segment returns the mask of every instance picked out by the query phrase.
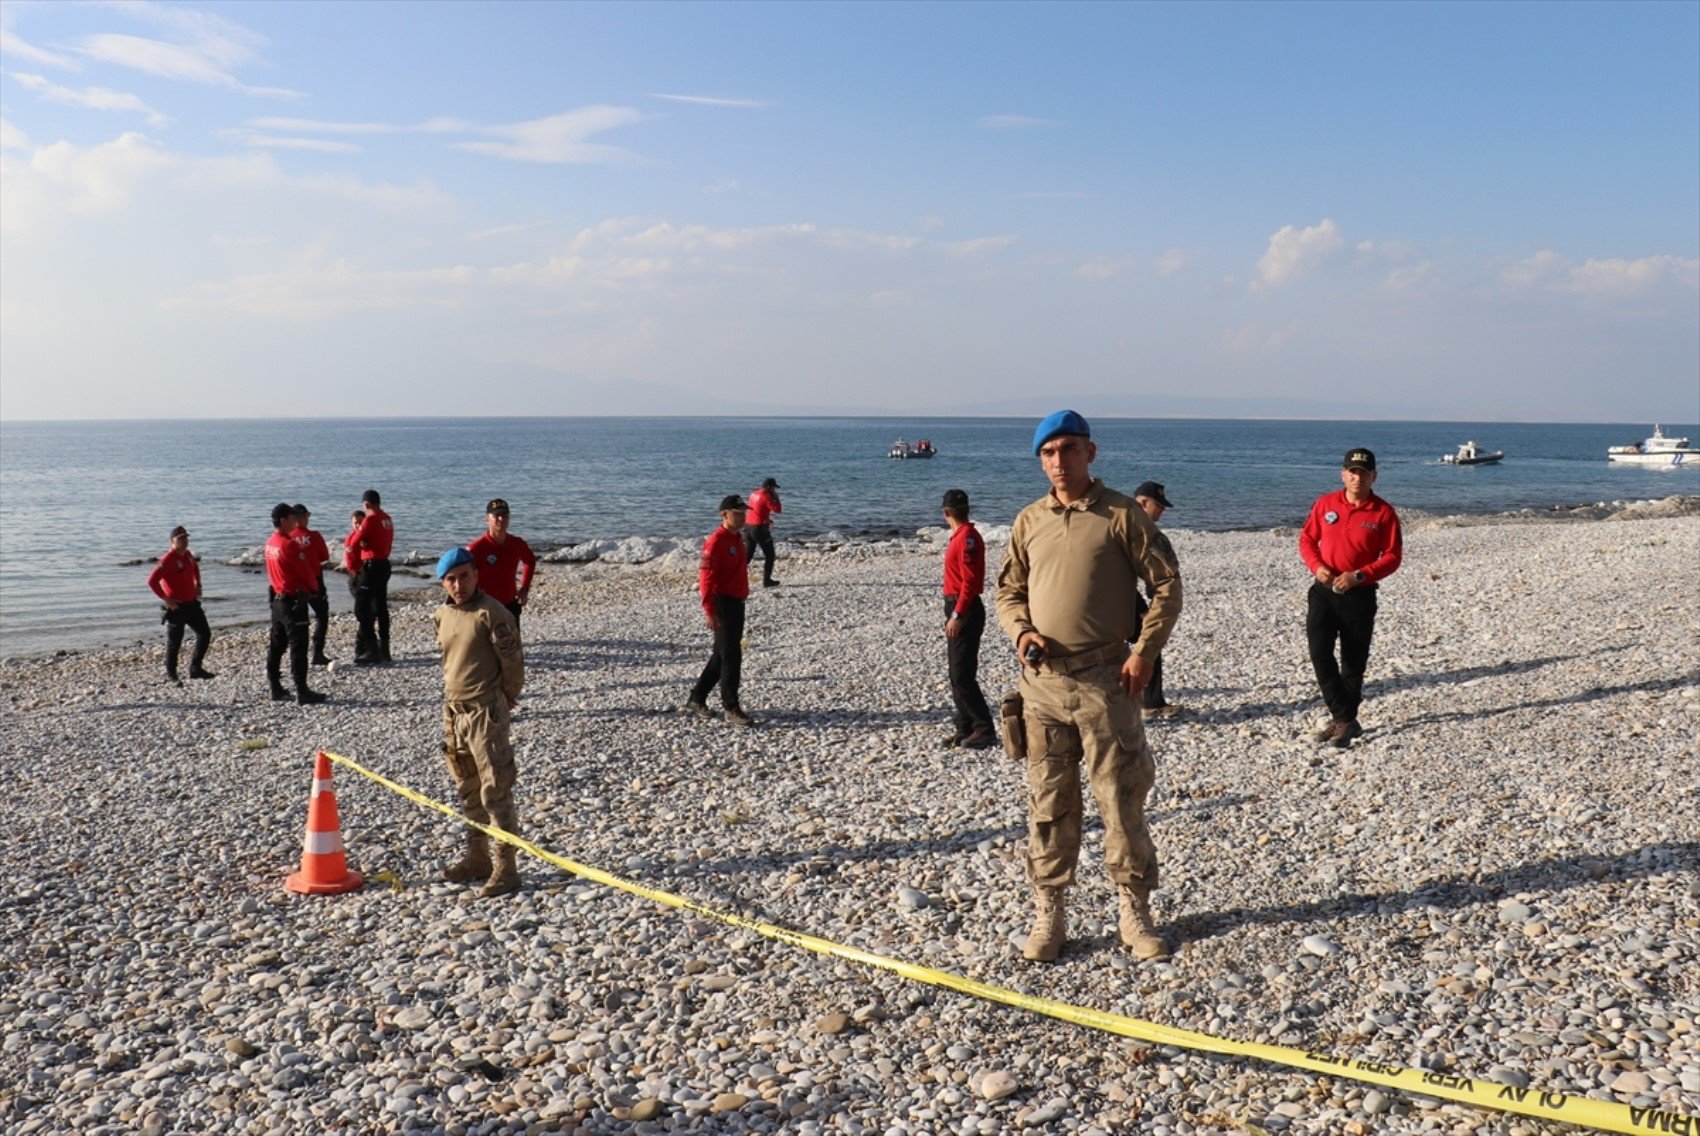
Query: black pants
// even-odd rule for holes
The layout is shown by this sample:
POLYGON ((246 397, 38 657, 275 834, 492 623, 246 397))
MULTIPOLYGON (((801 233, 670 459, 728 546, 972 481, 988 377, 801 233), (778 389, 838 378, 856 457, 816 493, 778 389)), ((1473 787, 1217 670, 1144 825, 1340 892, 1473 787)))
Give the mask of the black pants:
POLYGON ((271 601, 271 621, 267 660, 267 676, 272 688, 281 687, 281 662, 286 649, 290 657, 290 667, 297 694, 307 691, 309 620, 309 608, 305 595, 275 596, 271 601))
POLYGON ((723 705, 728 710, 741 708, 739 694, 741 679, 742 645, 745 621, 746 601, 741 598, 716 596, 715 607, 720 626, 715 630, 713 652, 691 694, 691 701, 706 704, 707 697, 718 683, 723 705))
MULTIPOLYGON (((982 600, 976 596, 962 616, 959 633, 956 637, 946 639, 951 693, 955 709, 954 722, 957 732, 963 735, 981 731, 992 732, 991 712, 978 682, 979 649, 985 626, 986 615, 982 600)), ((956 609, 956 597, 945 597, 945 611, 947 616, 956 609)))
POLYGON ((745 538, 746 560, 753 563, 755 549, 759 546, 762 550, 764 559, 763 576, 764 583, 771 583, 773 579, 773 568, 776 554, 770 524, 747 525, 744 531, 745 538))
POLYGON ((200 671, 210 643, 210 628, 201 604, 198 600, 182 603, 174 610, 166 610, 161 617, 167 628, 166 670, 169 677, 174 678, 178 677, 178 660, 186 628, 194 630, 196 637, 190 664, 191 673, 200 671))
POLYGON ((517 600, 513 602, 507 603, 503 605, 513 616, 517 629, 521 616, 522 606, 517 600))
MULTIPOLYGON (((1152 676, 1141 694, 1141 704, 1143 709, 1158 709, 1167 705, 1162 686, 1163 676, 1163 658, 1160 652, 1153 663, 1152 676)), ((1135 636, 1129 643, 1136 642, 1141 631, 1145 617, 1150 610, 1148 601, 1142 596, 1136 593, 1135 636)))
POLYGON ((330 613, 328 594, 325 590, 322 570, 318 577, 319 590, 308 597, 307 601, 314 620, 311 638, 312 656, 314 660, 323 659, 330 613))
POLYGON ((357 662, 386 662, 390 660, 390 616, 386 590, 392 572, 388 559, 371 559, 363 562, 356 577, 355 610, 358 626, 355 656, 357 662))
POLYGON ((1306 629, 1310 657, 1325 703, 1336 721, 1353 721, 1358 714, 1377 610, 1377 589, 1371 586, 1355 587, 1343 593, 1336 593, 1327 585, 1316 583, 1309 590, 1306 629), (1336 640, 1339 646, 1338 663, 1335 657, 1336 640))

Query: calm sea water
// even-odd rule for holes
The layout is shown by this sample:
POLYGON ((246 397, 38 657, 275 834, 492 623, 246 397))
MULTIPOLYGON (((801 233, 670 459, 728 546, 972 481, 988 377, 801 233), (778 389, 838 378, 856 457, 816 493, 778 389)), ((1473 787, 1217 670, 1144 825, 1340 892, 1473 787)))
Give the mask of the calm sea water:
MULTIPOLYGON (((148 562, 165 550, 170 527, 185 524, 202 561, 210 617, 215 626, 265 618, 263 579, 222 563, 263 543, 270 530, 269 510, 277 501, 307 502, 334 548, 364 488, 378 488, 397 525, 397 551, 435 554, 482 531, 484 502, 501 495, 513 506, 513 529, 541 552, 592 538, 699 537, 714 525, 720 496, 748 492, 769 475, 782 484, 781 535, 906 533, 936 522, 944 489, 966 488, 983 523, 1003 523, 1046 488, 1030 449, 1029 419, 527 419, 0 423, 0 656, 23 655, 158 636, 157 605, 144 585, 148 562), (884 455, 898 436, 932 439, 941 455, 932 461, 893 462, 884 455)), ((1649 435, 1651 423, 1598 425, 1200 420, 1094 420, 1098 475, 1125 492, 1147 477, 1165 483, 1175 506, 1164 527, 1220 530, 1297 525, 1319 491, 1338 486, 1339 455, 1355 444, 1378 452, 1381 493, 1404 511, 1483 513, 1700 492, 1695 470, 1650 470, 1611 466, 1604 449, 1649 435), (1453 468, 1436 462, 1468 437, 1509 455, 1501 467, 1453 468)), ((1666 423, 1666 432, 1700 436, 1700 426, 1666 423)), ((332 585, 333 603, 347 607, 345 590, 332 585)))

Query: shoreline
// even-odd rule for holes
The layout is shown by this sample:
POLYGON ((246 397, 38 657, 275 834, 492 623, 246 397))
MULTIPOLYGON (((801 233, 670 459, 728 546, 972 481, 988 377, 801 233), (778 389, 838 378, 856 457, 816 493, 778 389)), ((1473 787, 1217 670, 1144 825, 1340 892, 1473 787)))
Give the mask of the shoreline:
MULTIPOLYGON (((1114 944, 1115 903, 1089 823, 1064 956, 1047 968, 1021 964, 1014 947, 1029 922, 1022 773, 1000 753, 939 749, 948 714, 935 554, 817 553, 788 563, 781 587, 752 596, 744 684, 757 728, 738 731, 676 712, 709 649, 688 576, 612 566, 546 576, 522 624, 530 674, 514 727, 523 834, 552 851, 714 905, 1006 987, 1207 1033, 1686 1114, 1700 1113, 1700 847, 1688 823, 1699 795, 1700 675, 1684 645, 1700 640, 1700 517, 1631 524, 1444 528, 1425 533, 1384 588, 1360 741, 1342 754, 1305 740, 1321 710, 1303 651, 1304 571, 1279 533, 1175 534, 1188 603, 1165 659, 1167 692, 1187 713, 1146 723, 1159 771, 1149 813, 1164 875, 1155 910, 1179 948, 1171 961, 1139 964, 1114 944)), ((1 1116, 21 1131, 324 1131, 736 1133, 1032 1132, 1037 1136, 1229 1130, 1248 1122, 1285 1136, 1479 1129, 1556 1136, 1567 1129, 1338 1079, 1118 1040, 822 959, 604 890, 526 859, 521 894, 489 904, 435 878, 457 843, 453 824, 346 773, 335 780, 345 845, 369 886, 337 899, 291 896, 314 748, 334 748, 440 800, 450 794, 439 750, 441 689, 427 604, 395 611, 396 667, 321 675, 334 701, 308 709, 266 701, 258 629, 214 642, 215 681, 171 688, 158 681, 158 645, 0 670, 0 767, 14 782, 0 813, 23 847, 5 913, 1 1116)), ((1008 646, 992 628, 982 650, 982 685, 994 699, 1013 672, 1008 646)))

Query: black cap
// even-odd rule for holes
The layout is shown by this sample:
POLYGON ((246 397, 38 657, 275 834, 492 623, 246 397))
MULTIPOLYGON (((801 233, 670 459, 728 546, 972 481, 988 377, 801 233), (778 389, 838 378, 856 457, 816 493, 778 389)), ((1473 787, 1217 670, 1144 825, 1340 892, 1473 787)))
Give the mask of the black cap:
POLYGON ((740 496, 734 494, 724 497, 719 504, 719 511, 724 512, 732 510, 746 510, 746 504, 740 496))
POLYGON ((185 538, 190 535, 187 529, 183 525, 178 525, 171 530, 170 537, 174 539, 180 536, 185 538))
POLYGON ((762 488, 771 489, 777 489, 781 487, 779 483, 774 478, 768 477, 762 483, 762 488))
POLYGON ((295 513, 295 507, 287 503, 280 503, 275 505, 271 513, 272 522, 275 526, 281 521, 286 518, 292 517, 295 513))
POLYGON ((1342 463, 1342 469, 1350 469, 1357 468, 1372 471, 1376 471, 1376 461, 1374 453, 1367 448, 1357 447, 1347 452, 1342 463))
POLYGON ((965 491, 958 488, 953 488, 945 492, 942 502, 942 507, 956 512, 967 513, 969 509, 969 498, 965 491))
POLYGON ((306 516, 310 516, 310 511, 305 504, 298 503, 292 506, 293 512, 297 515, 306 516))
POLYGON ((488 503, 486 509, 487 514, 493 514, 506 515, 510 513, 509 505, 503 498, 493 498, 488 503))
POLYGON ((1155 501, 1165 509, 1172 508, 1172 504, 1166 497, 1164 484, 1148 480, 1140 484, 1133 493, 1135 497, 1146 497, 1155 501))

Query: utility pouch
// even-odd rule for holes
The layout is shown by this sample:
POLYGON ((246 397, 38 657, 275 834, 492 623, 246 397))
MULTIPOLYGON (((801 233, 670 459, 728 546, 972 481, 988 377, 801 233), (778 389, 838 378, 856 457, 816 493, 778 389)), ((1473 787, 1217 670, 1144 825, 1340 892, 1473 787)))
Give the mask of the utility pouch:
POLYGON ((1002 742, 1007 755, 1013 759, 1025 759, 1027 755, 1027 743, 1024 720, 1024 699, 1019 691, 1011 691, 1004 695, 1001 702, 1000 714, 1002 721, 1002 742))

